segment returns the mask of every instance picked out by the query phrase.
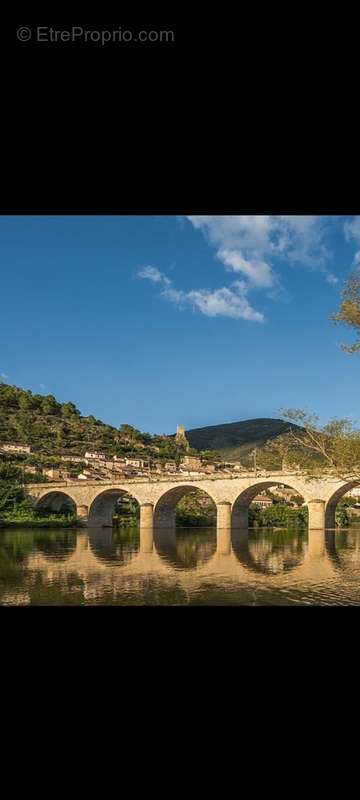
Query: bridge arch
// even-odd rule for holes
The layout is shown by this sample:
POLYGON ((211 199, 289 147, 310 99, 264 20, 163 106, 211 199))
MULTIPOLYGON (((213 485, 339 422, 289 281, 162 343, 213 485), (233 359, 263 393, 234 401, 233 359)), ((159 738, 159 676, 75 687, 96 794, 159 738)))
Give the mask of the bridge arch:
POLYGON ((113 517, 117 501, 124 497, 134 499, 140 508, 141 501, 133 491, 128 491, 124 489, 115 488, 104 490, 99 492, 92 501, 88 510, 88 525, 91 527, 112 527, 113 523, 113 517))
POLYGON ((182 498, 191 493, 197 493, 210 499, 214 505, 216 510, 217 501, 210 493, 209 491, 205 490, 200 486, 189 484, 177 485, 166 491, 159 497, 155 505, 154 512, 154 524, 155 528, 163 528, 174 529, 176 524, 176 508, 177 504, 182 498))
POLYGON ((328 500, 326 504, 325 511, 325 528, 330 529, 335 529, 336 525, 335 517, 337 504, 347 492, 351 491, 351 490, 360 486, 360 480, 354 480, 345 483, 334 492, 328 500))
POLYGON ((40 497, 35 500, 34 509, 41 512, 49 511, 51 513, 63 513, 70 512, 75 515, 77 510, 77 505, 76 501, 69 492, 58 489, 54 489, 49 488, 49 490, 41 494, 40 497))
POLYGON ((232 510, 232 528, 236 530, 237 529, 248 528, 248 516, 249 506, 256 496, 265 489, 269 489, 272 487, 281 485, 288 489, 294 490, 294 494, 300 495, 305 503, 305 499, 302 490, 292 483, 291 485, 281 480, 273 480, 260 480, 240 492, 240 493, 233 503, 232 510))

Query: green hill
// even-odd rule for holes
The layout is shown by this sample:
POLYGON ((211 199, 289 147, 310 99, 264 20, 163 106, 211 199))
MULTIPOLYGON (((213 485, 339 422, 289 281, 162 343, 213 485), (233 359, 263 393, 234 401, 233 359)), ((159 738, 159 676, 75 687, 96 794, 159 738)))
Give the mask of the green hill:
POLYGON ((72 402, 60 403, 51 395, 34 394, 18 387, 0 383, 0 443, 30 444, 34 454, 42 452, 50 457, 57 455, 84 455, 87 450, 97 450, 109 455, 137 455, 146 458, 164 459, 175 458, 178 452, 178 447, 170 437, 158 436, 140 432, 130 425, 122 424, 117 428, 106 424, 92 416, 84 417, 72 402))
MULTIPOLYGON (((84 417, 72 402, 59 403, 54 396, 36 394, 18 387, 0 383, 0 443, 15 443, 31 445, 33 453, 41 453, 50 457, 63 454, 84 455, 87 450, 99 450, 108 455, 136 455, 153 460, 178 459, 184 451, 175 442, 174 436, 152 435, 138 430, 127 424, 122 424, 117 428, 106 424, 92 416, 84 417)), ((191 448, 198 451, 217 451, 223 460, 232 461, 240 460, 245 466, 249 461, 249 455, 255 446, 260 447, 267 441, 289 430, 291 424, 278 419, 264 418, 204 427, 187 431, 186 435, 191 448)))
POLYGON ((245 466, 248 462, 250 453, 255 446, 259 448, 266 442, 284 433, 290 429, 299 427, 279 419, 261 418, 199 428, 186 431, 186 436, 192 448, 200 450, 216 450, 225 461, 241 461, 245 466))

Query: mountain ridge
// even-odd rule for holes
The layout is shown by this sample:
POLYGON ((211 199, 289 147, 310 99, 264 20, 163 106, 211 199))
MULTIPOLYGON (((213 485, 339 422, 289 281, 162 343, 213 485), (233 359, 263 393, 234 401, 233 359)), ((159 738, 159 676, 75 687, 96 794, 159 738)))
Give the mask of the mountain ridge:
POLYGON ((191 447, 201 450, 216 450, 226 461, 241 461, 245 464, 249 459, 251 451, 256 447, 261 447, 268 441, 277 437, 292 429, 298 429, 298 425, 279 419, 265 417, 208 426, 186 430, 186 436, 191 447))

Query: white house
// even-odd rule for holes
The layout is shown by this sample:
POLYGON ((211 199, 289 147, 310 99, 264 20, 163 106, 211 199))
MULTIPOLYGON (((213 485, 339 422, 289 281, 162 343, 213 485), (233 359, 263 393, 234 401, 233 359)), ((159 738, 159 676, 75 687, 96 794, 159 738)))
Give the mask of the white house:
POLYGON ((31 451, 31 446, 27 445, 7 444, 2 444, 0 447, 3 451, 11 452, 26 453, 30 453, 31 451))
POLYGON ((125 458, 125 464, 128 465, 139 468, 143 468, 148 465, 148 461, 146 461, 142 459, 131 459, 125 458))
POLYGON ((273 500, 265 495, 257 495, 253 500, 252 502, 260 507, 261 507, 265 508, 270 506, 273 505, 273 500))

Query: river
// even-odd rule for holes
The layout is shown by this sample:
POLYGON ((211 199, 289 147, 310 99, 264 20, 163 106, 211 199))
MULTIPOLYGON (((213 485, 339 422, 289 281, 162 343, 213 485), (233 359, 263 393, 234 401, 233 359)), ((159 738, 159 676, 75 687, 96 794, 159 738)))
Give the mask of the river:
POLYGON ((360 605, 360 527, 327 532, 267 529, 233 532, 231 544, 228 548, 219 545, 215 529, 178 529, 175 534, 168 531, 155 532, 153 543, 137 529, 73 529, 5 528, 0 530, 0 605, 244 605, 248 606, 319 605, 360 605))

